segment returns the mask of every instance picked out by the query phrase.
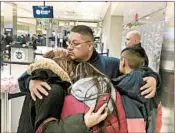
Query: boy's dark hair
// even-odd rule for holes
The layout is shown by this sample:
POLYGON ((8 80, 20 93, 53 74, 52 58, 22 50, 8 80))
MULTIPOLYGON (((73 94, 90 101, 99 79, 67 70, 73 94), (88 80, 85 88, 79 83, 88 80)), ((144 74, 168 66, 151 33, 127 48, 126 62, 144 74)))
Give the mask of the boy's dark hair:
POLYGON ((83 35, 87 35, 91 37, 93 41, 94 39, 93 32, 91 28, 87 26, 83 25, 76 25, 78 26, 74 26, 71 30, 71 32, 75 32, 80 34, 83 35))
POLYGON ((134 49, 138 49, 145 58, 145 62, 144 65, 146 68, 149 64, 149 60, 145 50, 144 49, 141 45, 141 43, 138 44, 133 46, 134 47, 136 48, 134 49))
POLYGON ((140 47, 136 47, 133 46, 129 47, 128 47, 122 50, 121 55, 121 57, 123 57, 127 60, 128 64, 131 69, 136 69, 144 66, 145 62, 145 57, 146 53, 142 50, 144 48, 140 47))

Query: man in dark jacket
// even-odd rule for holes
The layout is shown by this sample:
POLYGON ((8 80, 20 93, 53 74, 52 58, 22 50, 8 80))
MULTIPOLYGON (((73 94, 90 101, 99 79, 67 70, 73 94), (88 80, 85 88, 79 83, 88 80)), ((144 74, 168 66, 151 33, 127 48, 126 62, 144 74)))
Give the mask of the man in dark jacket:
MULTIPOLYGON (((70 34, 68 42, 69 42, 68 52, 68 56, 72 59, 80 62, 85 61, 86 61, 92 64, 98 69, 105 74, 110 78, 118 77, 120 75, 119 70, 119 59, 111 57, 106 57, 99 55, 96 51, 93 46, 93 41, 94 39, 92 30, 88 27, 83 25, 79 25, 74 27, 73 27, 70 34)), ((41 98, 43 97, 39 94, 42 93, 46 95, 47 95, 47 93, 44 88, 40 85, 42 83, 43 85, 43 81, 38 81, 30 80, 30 77, 29 77, 22 82, 24 83, 21 83, 23 89, 21 90, 25 91, 26 89, 30 89, 31 94, 34 99, 36 99, 36 97, 41 98)), ((141 88, 141 90, 145 90, 140 94, 147 96, 145 97, 150 98, 154 96, 156 91, 156 82, 158 86, 159 84, 159 76, 151 70, 148 75, 149 77, 148 77, 143 80, 146 80, 147 84, 141 88)), ((48 90, 50 87, 48 85, 44 84, 44 85, 48 90)))
POLYGON ((147 55, 144 49, 141 45, 141 35, 139 31, 135 30, 128 32, 126 36, 125 46, 127 47, 134 46, 140 48, 141 48, 141 49, 145 54, 145 66, 148 66, 149 64, 149 60, 147 55))
MULTIPOLYGON (((68 56, 72 59, 79 62, 88 62, 95 66, 96 68, 108 76, 110 79, 118 77, 120 75, 119 68, 119 59, 111 57, 106 57, 99 55, 96 51, 93 46, 93 39, 94 41, 93 34, 91 28, 83 25, 80 25, 73 27, 70 34, 68 42, 69 42, 68 51, 68 56)), ((31 80, 31 77, 25 73, 19 78, 19 84, 21 91, 25 91, 30 90, 31 95, 34 100, 36 100, 36 97, 40 99, 42 99, 44 95, 46 96, 51 92, 47 92, 47 90, 48 90, 52 91, 50 86, 47 83, 40 80, 31 80)), ((148 78, 147 76, 144 80, 148 83, 143 86, 139 89, 144 90, 141 94, 148 98, 150 98, 154 96, 156 91, 156 82, 158 86, 159 85, 159 81, 158 75, 151 70, 148 73, 148 78)), ((77 120, 82 122, 83 124, 83 120, 80 116, 77 120)), ((93 116, 94 118, 94 113, 93 115, 89 115, 89 121, 93 116)), ((75 117, 73 116, 75 115, 71 116, 69 117, 75 117)))

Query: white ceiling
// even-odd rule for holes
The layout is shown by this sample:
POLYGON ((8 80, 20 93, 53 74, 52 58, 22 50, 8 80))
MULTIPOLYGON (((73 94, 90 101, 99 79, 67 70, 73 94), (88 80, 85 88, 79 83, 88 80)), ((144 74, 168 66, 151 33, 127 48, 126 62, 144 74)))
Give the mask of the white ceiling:
MULTIPOLYGON (((103 18, 109 6, 109 2, 46 2, 45 5, 48 6, 53 6, 54 14, 54 18, 57 18, 63 20, 77 20, 94 21, 98 21, 103 20, 103 18)), ((32 5, 33 6, 37 6, 44 5, 44 3, 42 2, 13 2, 16 3, 18 7, 17 12, 18 17, 33 17, 32 5)))
MULTIPOLYGON (((66 20, 85 21, 99 21, 103 20, 103 19, 110 4, 111 4, 111 15, 114 15, 125 16, 125 18, 132 19, 134 13, 138 13, 140 18, 151 13, 159 10, 166 6, 166 2, 46 2, 45 5, 52 6, 53 6, 54 14, 54 18, 56 18, 60 20, 66 20), (141 8, 145 7, 145 9, 144 10, 141 8)), ((22 17, 33 18, 33 15, 32 6, 37 6, 44 5, 44 3, 45 2, 12 2, 16 4, 17 4, 17 13, 18 17, 22 17)))
MULTIPOLYGON (((132 20, 134 20, 133 17, 137 12, 139 19, 144 17, 148 15, 158 11, 164 8, 165 8, 167 3, 165 2, 115 2, 117 3, 113 2, 112 3, 112 13, 110 14, 115 15, 119 15, 124 16, 124 22, 122 23, 128 23, 132 20), (143 8, 144 6, 144 10, 143 8)), ((161 16, 156 16, 158 17, 154 17, 155 20, 161 16)))

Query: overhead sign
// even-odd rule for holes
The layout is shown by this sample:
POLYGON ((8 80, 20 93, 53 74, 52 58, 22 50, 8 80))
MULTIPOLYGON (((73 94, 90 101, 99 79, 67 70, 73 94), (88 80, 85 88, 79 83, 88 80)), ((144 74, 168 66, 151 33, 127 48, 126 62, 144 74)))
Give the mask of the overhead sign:
POLYGON ((33 14, 34 18, 53 18, 53 6, 33 6, 33 14))

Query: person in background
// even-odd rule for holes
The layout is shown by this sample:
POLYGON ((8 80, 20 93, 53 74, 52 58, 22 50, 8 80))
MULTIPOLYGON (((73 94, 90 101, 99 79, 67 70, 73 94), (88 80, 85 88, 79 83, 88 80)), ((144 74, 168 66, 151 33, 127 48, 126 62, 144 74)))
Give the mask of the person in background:
POLYGON ((17 38, 17 42, 22 42, 22 38, 20 34, 17 38))
POLYGON ((125 46, 127 47, 139 44, 141 41, 141 35, 139 31, 135 30, 128 32, 126 36, 125 46))
POLYGON ((8 58, 11 58, 11 44, 13 41, 13 39, 11 35, 9 34, 11 33, 5 33, 5 39, 4 43, 5 41, 6 50, 8 50, 8 58))
POLYGON ((143 65, 148 66, 149 64, 149 60, 147 55, 144 49, 141 45, 141 33, 139 31, 135 30, 128 32, 126 36, 125 46, 128 47, 132 46, 136 47, 142 51, 143 51, 144 54, 145 52, 145 64, 143 65))
POLYGON ((30 34, 28 34, 25 36, 26 42, 28 42, 30 41, 30 34))
POLYGON ((63 48, 65 48, 66 50, 67 46, 67 42, 66 44, 67 40, 67 37, 64 36, 63 41, 63 48))
POLYGON ((10 35, 10 33, 5 33, 5 37, 6 45, 11 45, 9 44, 13 42, 13 39, 10 35))
POLYGON ((24 35, 21 35, 22 39, 21 40, 21 44, 26 44, 26 39, 24 35))

